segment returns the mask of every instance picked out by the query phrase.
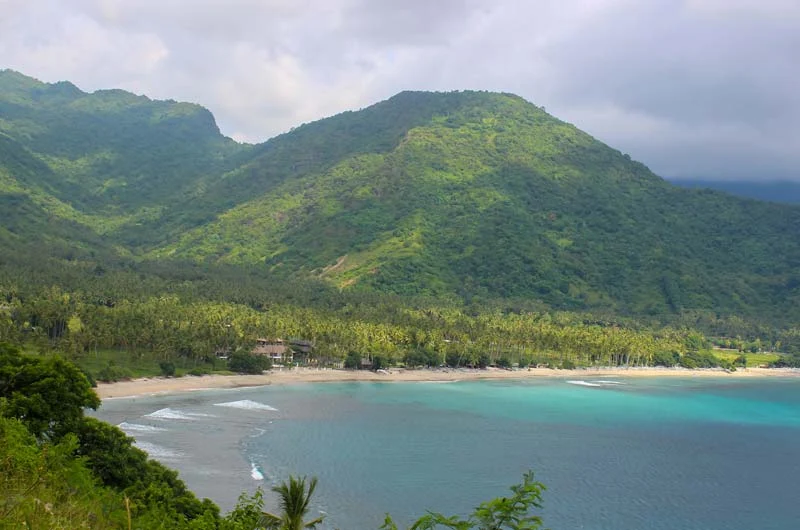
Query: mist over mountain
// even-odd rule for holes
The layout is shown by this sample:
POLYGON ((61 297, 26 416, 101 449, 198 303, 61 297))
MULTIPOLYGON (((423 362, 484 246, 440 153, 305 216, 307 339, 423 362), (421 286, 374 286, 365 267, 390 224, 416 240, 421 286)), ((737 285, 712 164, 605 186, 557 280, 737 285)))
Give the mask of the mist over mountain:
POLYGON ((800 182, 784 181, 746 181, 734 180, 730 181, 720 180, 686 179, 680 180, 676 179, 672 181, 675 185, 688 188, 713 189, 723 191, 737 196, 779 203, 794 204, 800 204, 800 182))

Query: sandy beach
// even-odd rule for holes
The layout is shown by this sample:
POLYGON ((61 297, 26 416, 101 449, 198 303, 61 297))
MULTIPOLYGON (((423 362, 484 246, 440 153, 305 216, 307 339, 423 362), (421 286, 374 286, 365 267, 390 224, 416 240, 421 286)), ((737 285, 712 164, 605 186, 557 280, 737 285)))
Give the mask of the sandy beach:
POLYGON ((754 377, 800 377, 800 369, 776 369, 756 368, 740 369, 734 372, 727 372, 721 369, 643 368, 632 368, 598 368, 567 370, 540 368, 514 370, 496 369, 421 369, 417 370, 395 369, 380 372, 303 368, 273 370, 262 375, 227 375, 188 376, 177 378, 144 378, 113 383, 99 383, 96 391, 102 399, 117 398, 224 388, 232 388, 278 384, 288 384, 318 382, 370 381, 395 382, 417 382, 498 379, 523 379, 541 377, 559 377, 571 379, 622 377, 710 377, 731 378, 754 377))

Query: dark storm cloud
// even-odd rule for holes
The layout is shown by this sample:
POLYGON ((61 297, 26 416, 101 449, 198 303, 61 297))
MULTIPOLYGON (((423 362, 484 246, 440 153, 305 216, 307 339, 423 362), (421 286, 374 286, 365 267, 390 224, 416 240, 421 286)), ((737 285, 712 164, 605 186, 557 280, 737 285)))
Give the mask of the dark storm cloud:
POLYGON ((515 92, 650 165, 662 176, 720 178, 800 178, 800 72, 800 4, 792 0, 649 0, 539 0, 407 0, 403 2, 368 0, 71 0, 0 0, 0 55, 7 66, 48 81, 70 79, 86 90, 115 86, 156 97, 196 101, 212 109, 225 133, 241 139, 259 141, 303 122, 348 109, 359 108, 405 89, 485 89, 515 92))

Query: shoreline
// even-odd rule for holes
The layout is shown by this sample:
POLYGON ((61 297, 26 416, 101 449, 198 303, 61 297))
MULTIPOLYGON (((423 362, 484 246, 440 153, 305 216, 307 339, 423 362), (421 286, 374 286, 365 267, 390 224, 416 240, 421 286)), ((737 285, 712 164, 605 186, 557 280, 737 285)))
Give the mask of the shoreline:
POLYGON ((730 372, 720 369, 695 369, 652 367, 636 367, 626 368, 613 367, 564 370, 541 368, 510 370, 493 368, 481 369, 392 369, 381 372, 334 369, 294 368, 274 370, 262 375, 222 375, 186 376, 178 378, 151 377, 113 383, 99 383, 95 390, 101 399, 128 398, 206 390, 251 387, 278 384, 341 382, 450 382, 465 380, 517 380, 554 377, 576 379, 602 377, 636 377, 737 378, 800 377, 800 369, 782 368, 748 368, 730 372))

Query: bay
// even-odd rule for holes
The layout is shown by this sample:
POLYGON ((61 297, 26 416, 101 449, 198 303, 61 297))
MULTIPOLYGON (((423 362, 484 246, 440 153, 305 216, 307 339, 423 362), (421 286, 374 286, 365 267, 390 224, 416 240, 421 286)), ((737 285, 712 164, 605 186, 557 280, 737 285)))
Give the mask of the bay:
MULTIPOLYGON (((320 481, 312 510, 327 514, 325 528, 364 529, 379 527, 386 511, 405 524, 429 510, 466 514, 478 503, 504 494, 530 468, 545 485, 543 517, 551 529, 795 529, 800 521, 800 503, 795 502, 800 488, 800 383, 797 379, 635 378, 574 380, 545 378, 515 381, 469 381, 449 383, 321 383, 210 391, 105 401, 96 415, 125 429, 150 454, 177 469, 192 489, 230 509, 240 492, 269 487, 290 474, 317 475, 320 481)), ((274 509, 275 498, 267 496, 269 507, 274 509)))

